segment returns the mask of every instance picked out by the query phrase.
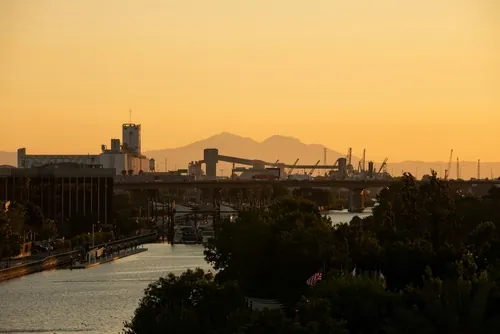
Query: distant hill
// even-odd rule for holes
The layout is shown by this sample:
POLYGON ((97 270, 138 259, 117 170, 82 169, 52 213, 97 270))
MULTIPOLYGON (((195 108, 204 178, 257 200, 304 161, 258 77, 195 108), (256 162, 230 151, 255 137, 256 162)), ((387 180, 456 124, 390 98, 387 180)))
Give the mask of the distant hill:
POLYGON ((10 152, 0 151, 0 165, 4 165, 17 166, 17 152, 10 152))
MULTIPOLYGON (((320 160, 320 164, 323 164, 324 150, 325 146, 316 144, 305 144, 296 138, 276 135, 268 138, 262 142, 258 142, 250 138, 243 137, 225 132, 208 138, 179 148, 150 151, 143 153, 149 157, 154 158, 159 164, 159 169, 164 170, 165 159, 167 159, 168 169, 173 170, 175 167, 180 168, 185 168, 191 160, 203 160, 203 150, 206 148, 218 148, 219 154, 223 155, 274 162, 279 159, 282 162, 291 164, 299 157, 299 164, 313 164, 320 160)), ((340 153, 331 149, 327 148, 327 163, 332 164, 340 157, 345 157, 345 153, 340 153)), ((219 169, 225 169, 225 174, 229 173, 231 168, 230 164, 220 163, 219 169)), ((358 161, 358 158, 353 157, 353 160, 358 161)))
MULTIPOLYGON (((318 159, 323 165, 323 154, 325 146, 318 144, 304 144, 298 138, 276 135, 272 136, 261 142, 248 138, 225 132, 178 148, 159 150, 144 152, 147 156, 156 160, 160 171, 165 170, 165 159, 167 159, 168 169, 172 170, 186 167, 190 161, 203 159, 203 149, 208 148, 218 148, 220 154, 251 159, 257 159, 272 162, 278 160, 290 164, 300 157, 299 164, 314 164, 318 159)), ((430 170, 435 170, 438 174, 443 175, 447 162, 432 162, 414 161, 392 162, 389 157, 387 172, 398 176, 403 172, 409 172, 420 178, 425 174, 430 174, 430 170)), ((481 177, 500 177, 500 163, 494 162, 482 162, 481 167, 481 177)), ((477 162, 460 161, 461 178, 477 177, 477 162)), ((332 164, 340 157, 345 157, 346 153, 327 148, 327 163, 332 164)), ((229 175, 232 165, 225 163, 219 163, 218 168, 224 170, 224 175, 229 175)), ((454 160, 450 174, 450 178, 456 178, 456 163, 454 160)), ((355 167, 360 158, 353 155, 352 162, 355 167)), ((375 168, 381 165, 381 161, 375 161, 375 168)))
MULTIPOLYGON (((167 159, 168 170, 186 168, 190 161, 203 160, 203 149, 208 148, 218 148, 220 154, 250 159, 256 159, 273 162, 279 159, 282 162, 291 164, 299 157, 299 164, 315 164, 318 159, 322 165, 325 145, 315 144, 304 144, 298 138, 276 135, 272 136, 261 142, 245 137, 225 132, 181 147, 143 152, 147 157, 156 159, 159 171, 165 171, 165 159, 167 159)), ((397 162, 391 161, 389 156, 387 171, 394 175, 400 175, 403 171, 412 173, 420 178, 425 174, 429 174, 431 169, 435 170, 438 174, 443 175, 447 162, 438 162, 409 161, 397 162)), ((500 162, 481 162, 481 177, 500 177, 500 162)), ((477 161, 460 161, 461 177, 466 179, 477 177, 477 161)), ((17 166, 17 153, 0 151, 0 165, 8 165, 17 166)), ((339 152, 327 147, 327 163, 332 164, 340 157, 345 157, 346 152, 339 152)), ((224 170, 224 175, 229 175, 232 165, 225 163, 220 163, 217 168, 224 170)), ((454 161, 450 173, 450 178, 456 178, 456 161, 454 161)), ((353 163, 356 167, 360 157, 353 156, 353 163)), ((380 166, 381 162, 375 160, 375 167, 380 166)))

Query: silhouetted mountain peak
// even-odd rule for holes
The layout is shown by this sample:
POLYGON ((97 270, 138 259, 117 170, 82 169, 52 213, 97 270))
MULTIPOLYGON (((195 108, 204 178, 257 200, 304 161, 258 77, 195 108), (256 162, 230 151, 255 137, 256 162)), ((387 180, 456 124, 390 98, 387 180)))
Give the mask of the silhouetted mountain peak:
POLYGON ((270 137, 261 142, 261 144, 268 145, 274 145, 272 146, 281 145, 295 145, 299 144, 300 145, 304 145, 300 140, 294 137, 288 136, 278 135, 274 135, 270 137))

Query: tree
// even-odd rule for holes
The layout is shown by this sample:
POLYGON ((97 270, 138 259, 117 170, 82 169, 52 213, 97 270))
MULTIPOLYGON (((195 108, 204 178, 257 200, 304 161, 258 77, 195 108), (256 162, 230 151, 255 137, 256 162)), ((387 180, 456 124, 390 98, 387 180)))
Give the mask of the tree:
POLYGON ((229 282, 222 284, 218 284, 211 273, 206 273, 199 268, 194 271, 188 270, 179 277, 170 274, 165 278, 161 278, 146 289, 145 294, 131 322, 125 325, 125 334, 161 333, 167 331, 171 333, 222 333, 226 327, 228 317, 240 309, 246 308, 245 298, 235 283, 229 282))
POLYGON ((500 298, 497 285, 489 279, 487 274, 473 275, 468 279, 467 267, 472 264, 470 257, 464 257, 459 266, 465 269, 464 275, 457 279, 444 281, 432 276, 431 270, 427 269, 426 282, 422 288, 409 287, 405 292, 404 298, 405 306, 398 309, 387 321, 386 329, 388 334, 405 333, 454 333, 461 334, 476 333, 480 334, 495 333, 500 332, 500 298))
POLYGON ((0 259, 11 257, 19 254, 20 248, 22 244, 22 235, 24 227, 24 220, 22 207, 17 203, 13 203, 7 208, 9 209, 0 208, 0 259))
POLYGON ((310 276, 323 267, 326 261, 332 256, 331 239, 331 222, 320 214, 313 203, 299 199, 287 198, 277 203, 272 205, 267 209, 255 209, 240 212, 235 223, 226 220, 220 224, 215 238, 208 241, 204 252, 206 260, 219 272, 216 277, 222 281, 229 280, 237 280, 243 290, 251 296, 267 298, 278 298, 285 301, 298 298, 305 287, 305 282, 310 276))
POLYGON ((301 320, 306 323, 317 322, 321 327, 331 322, 331 326, 338 325, 339 322, 344 321, 349 334, 355 334, 359 333, 368 334, 382 333, 387 317, 398 307, 402 305, 403 301, 400 295, 385 291, 381 285, 375 280, 368 277, 353 277, 348 275, 339 277, 330 277, 326 280, 321 282, 307 292, 305 297, 299 305, 301 320), (307 307, 312 308, 308 311, 304 310, 307 307))
POLYGON ((376 270, 381 269, 386 277, 388 286, 392 289, 404 289, 408 284, 423 285, 422 276, 428 265, 437 275, 458 278, 455 262, 460 260, 467 248, 465 242, 470 231, 457 213, 457 198, 448 185, 437 178, 434 172, 432 176, 425 182, 418 184, 412 174, 405 174, 399 183, 381 191, 378 199, 380 204, 373 209, 373 217, 366 221, 370 222, 351 226, 347 229, 350 234, 355 234, 355 241, 350 240, 351 260, 354 253, 358 255, 355 265, 362 262, 365 269, 376 270), (371 240, 369 244, 378 254, 374 257, 374 252, 369 251, 363 243, 362 239, 371 240))
POLYGON ((43 228, 45 220, 45 218, 40 208, 34 204, 30 202, 27 202, 24 207, 25 211, 25 224, 30 228, 35 231, 39 231, 43 228))
POLYGON ((170 276, 149 288, 129 328, 130 333, 176 332, 225 333, 293 333, 407 334, 496 333, 500 331, 500 221, 497 208, 500 201, 491 197, 476 199, 456 194, 433 174, 427 181, 419 183, 408 173, 398 183, 382 191, 372 217, 353 219, 350 224, 340 224, 332 227, 330 221, 322 216, 311 202, 300 199, 285 198, 265 209, 254 208, 240 212, 235 222, 223 221, 218 226, 216 237, 205 245, 205 258, 218 272, 215 278, 202 272, 188 272, 179 278, 170 276), (248 296, 280 299, 285 310, 252 311, 245 307, 243 293, 248 296), (305 280, 322 267, 332 269, 314 288, 306 287, 305 280), (378 277, 379 270, 383 271, 387 284, 387 290, 378 277), (348 274, 354 267, 359 275, 354 277, 348 274), (197 296, 196 303, 192 302, 192 295, 197 296))

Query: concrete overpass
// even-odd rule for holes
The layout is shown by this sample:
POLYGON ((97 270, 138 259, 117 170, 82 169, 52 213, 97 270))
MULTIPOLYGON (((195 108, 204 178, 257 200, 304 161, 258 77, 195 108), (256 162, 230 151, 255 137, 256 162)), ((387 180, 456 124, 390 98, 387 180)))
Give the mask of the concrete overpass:
MULTIPOLYGON (((401 182, 397 179, 387 180, 334 180, 330 179, 312 180, 234 180, 228 179, 226 180, 197 180, 175 181, 156 181, 152 182, 144 181, 137 181, 117 180, 114 185, 115 189, 134 190, 148 190, 165 189, 188 188, 244 188, 261 187, 264 185, 279 185, 285 187, 328 187, 352 189, 361 189, 385 187, 401 182)), ((453 187, 462 188, 471 187, 477 185, 496 185, 500 186, 500 180, 474 180, 460 181, 450 180, 441 182, 447 182, 453 187)))
MULTIPOLYGON (((116 181, 114 185, 114 189, 131 190, 149 190, 172 189, 188 188, 205 189, 255 188, 277 185, 288 188, 310 188, 317 187, 344 188, 350 190, 349 203, 349 211, 356 212, 364 209, 364 203, 363 190, 371 188, 378 188, 387 187, 393 184, 398 184, 401 180, 337 180, 325 179, 323 180, 221 180, 165 181, 144 182, 136 181, 116 181)), ((482 186, 490 187, 494 185, 500 186, 500 180, 478 180, 460 181, 451 180, 442 182, 448 182, 451 187, 458 190, 460 189, 467 190, 474 187, 482 186)))

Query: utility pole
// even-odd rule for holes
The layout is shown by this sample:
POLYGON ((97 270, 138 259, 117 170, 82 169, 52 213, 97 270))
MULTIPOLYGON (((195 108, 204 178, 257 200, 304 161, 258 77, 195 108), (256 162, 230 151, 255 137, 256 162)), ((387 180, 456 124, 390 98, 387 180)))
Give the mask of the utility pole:
POLYGON ((456 175, 457 180, 460 179, 460 164, 459 157, 457 157, 457 162, 456 166, 457 170, 456 175))
POLYGON ((167 214, 166 207, 166 203, 165 199, 163 199, 162 216, 162 223, 163 227, 162 236, 162 241, 164 244, 165 240, 165 234, 166 236, 165 229, 165 215, 167 214))
POLYGON ((481 171, 480 166, 480 159, 478 159, 477 166, 477 179, 480 180, 481 173, 479 172, 481 171))
POLYGON ((324 163, 323 163, 325 167, 327 164, 327 148, 324 148, 324 163))

